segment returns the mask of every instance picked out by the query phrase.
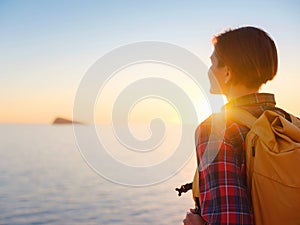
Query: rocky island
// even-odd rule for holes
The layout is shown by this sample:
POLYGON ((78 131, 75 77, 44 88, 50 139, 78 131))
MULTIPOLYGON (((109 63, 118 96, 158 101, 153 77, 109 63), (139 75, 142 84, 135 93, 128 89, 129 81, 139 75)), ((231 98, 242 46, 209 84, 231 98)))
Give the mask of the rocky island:
POLYGON ((76 121, 72 121, 72 120, 60 117, 57 117, 57 119, 56 117, 52 123, 53 125, 60 124, 66 124, 64 125, 70 124, 74 124, 72 123, 77 124, 83 124, 83 123, 76 121))

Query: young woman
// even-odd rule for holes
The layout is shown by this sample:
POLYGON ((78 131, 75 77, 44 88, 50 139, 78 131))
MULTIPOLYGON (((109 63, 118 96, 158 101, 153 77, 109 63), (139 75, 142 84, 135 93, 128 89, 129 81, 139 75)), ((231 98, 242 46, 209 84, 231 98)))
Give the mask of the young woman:
MULTIPOLYGON (((211 86, 211 93, 225 95, 229 102, 223 108, 239 107, 246 110, 258 118, 265 110, 273 110, 281 114, 285 114, 285 112, 275 107, 275 100, 273 94, 259 93, 260 86, 268 81, 273 79, 277 72, 278 60, 276 47, 274 42, 267 33, 260 29, 253 27, 243 27, 222 33, 214 37, 213 42, 214 46, 214 50, 211 56, 211 66, 208 73, 211 86)), ((200 211, 198 215, 192 210, 182 222, 186 225, 213 224, 223 225, 226 224, 253 224, 253 216, 250 196, 247 195, 247 188, 246 186, 244 141, 249 129, 234 122, 234 121, 226 120, 226 127, 223 139, 217 154, 213 161, 207 166, 199 171, 200 211)), ((196 130, 196 137, 197 161, 201 162, 204 152, 211 150, 207 148, 212 122, 212 116, 201 123, 196 130)), ((224 110, 219 113, 225 113, 224 110)))

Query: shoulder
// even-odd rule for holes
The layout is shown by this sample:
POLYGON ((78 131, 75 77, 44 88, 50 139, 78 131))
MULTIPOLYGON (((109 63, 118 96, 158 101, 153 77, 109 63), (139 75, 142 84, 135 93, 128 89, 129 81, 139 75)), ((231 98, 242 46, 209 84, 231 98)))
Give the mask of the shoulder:
POLYGON ((233 145, 239 144, 244 141, 245 137, 249 130, 248 128, 235 122, 232 120, 226 118, 225 112, 218 112, 220 113, 216 113, 212 114, 202 122, 198 125, 195 131, 195 141, 196 145, 197 145, 202 142, 208 142, 210 136, 213 130, 215 136, 216 135, 221 136, 225 142, 229 143, 233 145))
POLYGON ((195 131, 195 145, 197 146, 200 142, 204 142, 206 139, 208 140, 211 130, 211 122, 213 115, 212 113, 210 116, 200 123, 197 127, 195 131))

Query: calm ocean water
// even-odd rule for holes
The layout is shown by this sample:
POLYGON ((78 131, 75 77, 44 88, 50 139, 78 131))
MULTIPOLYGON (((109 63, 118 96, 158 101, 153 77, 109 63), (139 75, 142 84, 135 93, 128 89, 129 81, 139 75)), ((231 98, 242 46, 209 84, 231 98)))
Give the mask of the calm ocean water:
POLYGON ((192 180, 194 165, 193 159, 177 174, 167 181, 154 185, 138 188, 119 185, 104 179, 89 168, 82 158, 76 146, 72 126, 30 125, 21 125, 1 124, 0 129, 0 224, 107 224, 111 225, 118 224, 130 225, 139 224, 151 224, 166 225, 181 224, 186 212, 193 204, 191 192, 179 197, 173 188, 192 180))

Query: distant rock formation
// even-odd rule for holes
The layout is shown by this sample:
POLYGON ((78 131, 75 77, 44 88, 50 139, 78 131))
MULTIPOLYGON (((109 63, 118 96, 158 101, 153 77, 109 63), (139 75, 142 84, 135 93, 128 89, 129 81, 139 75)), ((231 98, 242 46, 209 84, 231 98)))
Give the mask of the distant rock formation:
POLYGON ((55 119, 52 123, 53 125, 58 124, 73 124, 71 123, 78 124, 83 124, 77 121, 74 121, 67 119, 59 117, 58 117, 56 118, 55 119))

